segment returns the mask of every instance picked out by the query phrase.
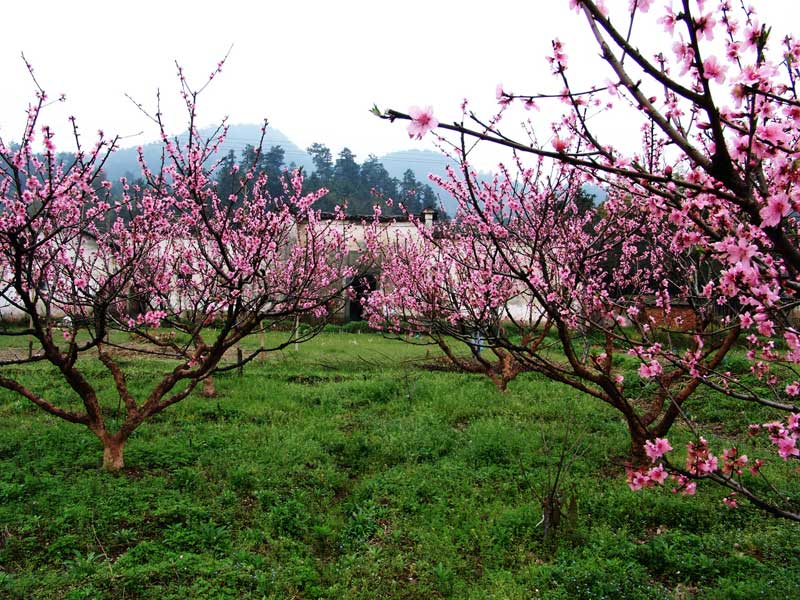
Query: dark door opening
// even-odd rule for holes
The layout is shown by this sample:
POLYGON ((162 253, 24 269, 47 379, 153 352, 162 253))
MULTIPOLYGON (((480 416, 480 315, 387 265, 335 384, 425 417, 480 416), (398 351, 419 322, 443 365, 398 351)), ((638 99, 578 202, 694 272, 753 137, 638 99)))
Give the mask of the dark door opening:
POLYGON ((355 278, 351 284, 354 296, 349 302, 348 321, 364 321, 364 308, 362 302, 370 292, 375 290, 377 285, 376 279, 372 274, 367 274, 355 278))

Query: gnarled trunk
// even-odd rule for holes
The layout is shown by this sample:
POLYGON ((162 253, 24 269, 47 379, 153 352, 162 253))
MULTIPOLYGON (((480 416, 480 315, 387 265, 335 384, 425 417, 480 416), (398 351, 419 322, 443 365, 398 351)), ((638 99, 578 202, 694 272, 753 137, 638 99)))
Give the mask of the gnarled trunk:
POLYGON ((203 380, 203 384, 201 393, 202 397, 209 398, 216 397, 217 393, 216 392, 215 383, 213 378, 214 377, 210 376, 203 380))
POLYGON ((647 430, 640 424, 638 420, 633 420, 626 418, 629 430, 631 445, 630 449, 632 462, 636 465, 649 464, 649 460, 645 452, 645 444, 649 438, 647 430))
POLYGON ((124 467, 124 447, 126 440, 112 439, 106 439, 102 441, 104 446, 103 453, 103 469, 110 472, 116 472, 120 470, 124 467))

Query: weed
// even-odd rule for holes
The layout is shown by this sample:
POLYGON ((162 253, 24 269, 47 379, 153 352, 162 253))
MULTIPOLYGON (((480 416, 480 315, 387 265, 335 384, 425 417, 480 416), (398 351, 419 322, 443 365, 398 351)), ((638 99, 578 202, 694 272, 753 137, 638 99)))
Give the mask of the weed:
MULTIPOLYGON (((380 598, 616 598, 793 598, 800 587, 800 548, 795 525, 770 520, 753 509, 721 510, 720 493, 703 484, 692 500, 659 489, 632 494, 624 484, 624 472, 608 458, 626 456, 627 432, 614 411, 533 374, 522 374, 502 396, 482 377, 415 368, 430 349, 396 343, 373 334, 328 332, 301 347, 249 364, 243 374, 216 377, 218 398, 191 397, 140 429, 130 441, 126 461, 130 469, 117 477, 100 472, 98 443, 78 428, 52 419, 5 390, 0 397, 0 598, 43 600, 62 598, 173 600, 188 598, 321 598, 349 600, 380 598), (543 497, 560 510, 557 537, 553 511, 547 537, 542 529, 543 497), (570 448, 578 430, 583 432, 579 456, 570 448)), ((702 423, 724 424, 745 419, 738 405, 701 395, 690 411, 702 423)), ((35 365, 20 374, 40 392, 70 398, 70 390, 46 369, 35 365)), ((129 382, 133 394, 143 393, 160 366, 142 360, 129 382)), ((110 378, 101 401, 113 414, 116 402, 110 378)), ((791 487, 796 478, 787 468, 779 484, 791 487)), ((258 339, 245 339, 242 345, 257 347, 258 339)), ((637 362, 630 362, 632 382, 637 362)))

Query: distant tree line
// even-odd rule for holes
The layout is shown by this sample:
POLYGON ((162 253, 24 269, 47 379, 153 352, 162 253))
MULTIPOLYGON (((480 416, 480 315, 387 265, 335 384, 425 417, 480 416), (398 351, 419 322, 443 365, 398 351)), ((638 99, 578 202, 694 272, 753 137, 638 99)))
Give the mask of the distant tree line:
MULTIPOLYGON (((346 214, 356 216, 371 215, 376 204, 380 206, 384 216, 398 216, 406 213, 419 214, 424 208, 439 208, 439 200, 431 186, 417 180, 413 170, 407 169, 401 179, 392 177, 376 156, 371 154, 360 165, 351 149, 344 148, 335 160, 329 148, 322 143, 314 143, 306 150, 312 157, 314 172, 304 174, 303 193, 312 193, 322 187, 329 191, 315 203, 315 208, 324 212, 333 212, 337 206, 344 206, 346 214)), ((283 196, 283 175, 294 172, 298 167, 294 162, 285 164, 285 150, 278 144, 259 152, 256 146, 249 144, 241 151, 229 150, 215 170, 213 178, 219 199, 231 198, 234 207, 238 207, 252 190, 253 184, 263 172, 267 175, 267 190, 272 197, 283 196), (242 187, 242 177, 255 164, 254 176, 246 186, 242 187)), ((113 206, 119 204, 123 194, 123 183, 118 180, 112 182, 107 193, 101 183, 106 177, 102 169, 93 186, 113 206)), ((124 179, 128 196, 139 196, 147 184, 141 175, 126 171, 124 179)), ((75 155, 68 152, 57 154, 57 162, 67 165, 75 161, 75 155)), ((127 210, 122 218, 128 221, 136 215, 127 210)), ((10 144, 10 149, 14 152, 19 145, 10 144)))
MULTIPOLYGON (((439 204, 432 187, 417 180, 411 168, 406 170, 401 181, 391 176, 376 156, 370 155, 362 164, 358 163, 352 151, 345 147, 334 161, 330 148, 320 143, 313 143, 306 151, 312 156, 314 171, 310 174, 305 174, 304 191, 309 192, 322 188, 328 189, 329 193, 318 200, 316 207, 324 212, 332 212, 337 205, 345 206, 348 215, 370 215, 375 204, 380 205, 384 215, 402 215, 404 210, 416 214, 426 208, 434 208, 439 204)), ((255 163, 257 175, 265 172, 268 179, 267 188, 271 195, 278 196, 282 193, 281 176, 287 171, 293 171, 297 166, 293 163, 286 165, 284 148, 275 146, 259 154, 254 146, 248 145, 239 157, 233 149, 224 157, 216 176, 219 197, 223 198, 235 195, 241 175, 255 163)))

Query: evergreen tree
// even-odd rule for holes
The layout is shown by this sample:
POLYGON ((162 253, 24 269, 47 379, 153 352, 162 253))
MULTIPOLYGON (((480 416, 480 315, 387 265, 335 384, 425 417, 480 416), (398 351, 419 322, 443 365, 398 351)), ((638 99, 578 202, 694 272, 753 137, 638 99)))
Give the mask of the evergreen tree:
POLYGON ((267 191, 274 197, 280 196, 283 192, 283 184, 281 180, 284 172, 284 163, 285 151, 280 145, 271 146, 270 150, 263 154, 259 162, 258 176, 263 172, 267 174, 267 191))
POLYGON ((331 151, 328 147, 320 143, 314 143, 305 150, 311 155, 314 166, 314 174, 323 187, 329 187, 333 178, 333 164, 331 151))
POLYGON ((314 167, 313 173, 304 180, 304 193, 310 193, 321 188, 327 188, 329 193, 318 200, 315 207, 325 212, 332 212, 338 202, 333 193, 330 191, 333 179, 333 170, 332 155, 330 149, 322 143, 315 143, 306 149, 311 156, 314 167))
POLYGON ((215 179, 218 197, 222 200, 231 200, 235 205, 235 198, 231 198, 235 193, 239 184, 239 178, 234 169, 236 165, 236 153, 232 148, 221 161, 216 170, 215 175, 215 179))
POLYGON ((422 210, 422 203, 420 197, 423 186, 418 182, 412 169, 407 169, 404 173, 403 178, 400 184, 400 200, 408 213, 417 214, 422 210))
POLYGON ((348 148, 344 148, 339 154, 333 169, 333 180, 330 188, 339 204, 347 202, 349 214, 365 214, 364 209, 371 206, 370 198, 361 198, 359 182, 360 166, 355 160, 355 156, 348 148))
POLYGON ((438 209, 439 205, 438 199, 434 191, 430 185, 424 184, 421 189, 420 197, 421 207, 423 209, 438 209))
POLYGON ((384 215, 402 215, 399 203, 403 204, 408 212, 418 214, 424 208, 437 208, 438 200, 431 186, 417 181, 413 171, 409 169, 405 173, 402 182, 392 177, 376 155, 369 155, 363 164, 359 165, 353 152, 348 148, 344 148, 338 155, 334 163, 330 149, 322 143, 315 143, 306 149, 311 156, 314 167, 314 172, 305 177, 304 190, 308 193, 323 187, 330 191, 314 205, 323 212, 332 212, 336 207, 346 203, 348 215, 366 215, 371 214, 374 204, 380 205, 384 215), (387 199, 391 199, 395 202, 391 207, 386 204, 387 199))
POLYGON ((382 206, 385 214, 399 214, 399 209, 395 206, 390 208, 386 207, 385 200, 390 199, 395 200, 398 196, 398 181, 390 176, 388 172, 375 155, 369 155, 368 159, 361 165, 360 174, 360 197, 372 199, 372 204, 378 203, 382 206))

